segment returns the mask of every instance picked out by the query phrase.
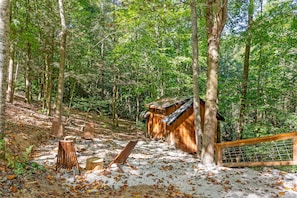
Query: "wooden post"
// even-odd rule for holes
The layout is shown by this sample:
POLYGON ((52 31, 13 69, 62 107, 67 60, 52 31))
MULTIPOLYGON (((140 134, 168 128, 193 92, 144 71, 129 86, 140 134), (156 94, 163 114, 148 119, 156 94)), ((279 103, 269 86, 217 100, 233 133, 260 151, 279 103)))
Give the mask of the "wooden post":
POLYGON ((218 146, 220 145, 215 144, 215 149, 216 157, 216 161, 218 166, 222 166, 222 147, 218 146))
POLYGON ((58 151, 56 167, 56 172, 59 168, 72 169, 73 167, 77 167, 80 174, 80 171, 78 162, 75 149, 74 142, 71 140, 60 140, 58 146, 58 151))
POLYGON ((293 140, 293 160, 296 164, 297 162, 297 137, 294 137, 293 140))

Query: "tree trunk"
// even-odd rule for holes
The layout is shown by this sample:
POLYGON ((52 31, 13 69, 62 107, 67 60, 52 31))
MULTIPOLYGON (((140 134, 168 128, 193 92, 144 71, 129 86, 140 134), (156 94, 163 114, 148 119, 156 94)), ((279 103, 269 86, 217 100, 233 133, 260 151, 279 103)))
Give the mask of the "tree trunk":
POLYGON ((14 46, 10 47, 12 48, 10 55, 10 57, 8 69, 8 83, 7 90, 6 101, 10 103, 13 103, 14 89, 14 78, 15 62, 14 64, 15 58, 15 53, 14 46))
POLYGON ((53 29, 52 34, 50 48, 46 55, 46 87, 45 102, 45 106, 47 111, 46 112, 47 115, 51 115, 51 111, 52 95, 52 84, 53 86, 52 79, 52 64, 54 45, 54 31, 53 29))
POLYGON ((247 97, 248 82, 249 68, 250 51, 252 34, 252 26, 254 7, 254 0, 250 0, 249 6, 248 19, 248 24, 246 45, 245 49, 244 68, 243 74, 242 89, 241 102, 240 107, 240 111, 238 127, 237 135, 237 139, 242 139, 243 131, 243 126, 245 118, 246 103, 247 97))
MULTIPOLYGON (((28 103, 30 103, 31 96, 31 81, 30 77, 31 63, 31 45, 28 39, 27 41, 27 47, 26 60, 25 77, 25 101, 28 103)), ((27 0, 26 11, 26 31, 29 31, 29 26, 28 26, 30 19, 30 2, 31 1, 27 0)))
MULTIPOLYGON (((64 70, 65 66, 66 48, 66 43, 67 29, 65 20, 63 4, 63 0, 60 0, 58 1, 59 5, 59 10, 61 22, 62 29, 59 35, 60 45, 60 51, 59 49, 60 54, 59 71, 58 88, 58 92, 57 96, 55 118, 59 119, 60 123, 62 124, 61 120, 62 116, 62 105, 63 101, 64 81, 64 70)), ((63 135, 63 131, 61 135, 61 133, 57 134, 59 136, 63 135)))
POLYGON ((31 82, 30 77, 31 79, 30 75, 31 67, 31 47, 29 43, 27 45, 26 63, 25 80, 25 101, 28 103, 30 103, 31 95, 30 97, 31 93, 30 93, 31 91, 31 82))
MULTIPOLYGON (((260 41, 259 58, 259 65, 257 73, 257 105, 260 105, 260 98, 261 100, 260 93, 261 85, 263 86, 261 82, 262 76, 261 77, 262 69, 262 62, 263 44, 263 37, 261 33, 260 37, 260 41)), ((255 119, 255 123, 256 125, 260 118, 261 117, 258 109, 257 107, 255 119)), ((263 10, 263 0, 260 0, 260 12, 262 18, 263 10)))
POLYGON ((67 116, 69 117, 71 113, 72 102, 73 100, 76 87, 76 81, 74 81, 72 82, 72 86, 71 90, 69 103, 68 108, 67 116))
POLYGON ((139 122, 140 108, 140 99, 139 101, 140 96, 138 94, 136 97, 136 120, 135 118, 136 124, 139 122))
MULTIPOLYGON (((0 11, 1 9, 0 16, 0 139, 1 139, 5 136, 4 132, 5 110, 5 104, 6 82, 7 66, 8 62, 9 42, 9 31, 10 5, 10 1, 8 0, 0 0, 0 11)), ((0 151, 1 157, 2 159, 3 155, 3 151, 4 150, 0 151)))
POLYGON ((218 88, 218 66, 219 48, 221 33, 223 29, 226 22, 227 14, 227 10, 228 0, 206 0, 206 21, 208 41, 208 57, 207 61, 208 65, 207 82, 206 96, 205 109, 205 117, 202 148, 202 160, 203 164, 212 164, 214 161, 214 148, 215 132, 217 129, 216 121, 217 122, 216 116, 217 112, 218 88))
POLYGON ((112 106, 113 110, 112 108, 113 121, 113 125, 117 127, 118 125, 118 117, 117 102, 118 97, 117 88, 118 90, 117 85, 117 77, 114 73, 114 78, 113 93, 113 99, 112 106))
POLYGON ((198 53, 198 46, 197 25, 197 15, 196 0, 191 0, 190 4, 191 12, 192 33, 192 58, 193 78, 193 99, 194 119, 195 133, 195 137, 197 148, 197 156, 200 157, 201 145, 202 130, 201 125, 200 106, 199 89, 199 80, 198 82, 199 76, 198 53))

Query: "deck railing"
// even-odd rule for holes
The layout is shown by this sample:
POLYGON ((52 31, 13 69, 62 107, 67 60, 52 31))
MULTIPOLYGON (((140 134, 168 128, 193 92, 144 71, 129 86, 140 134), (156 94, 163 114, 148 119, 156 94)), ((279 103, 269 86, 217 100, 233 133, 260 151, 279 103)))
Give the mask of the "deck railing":
POLYGON ((268 166, 291 165, 297 165, 297 132, 292 132, 290 133, 280 134, 271 136, 238 140, 229 142, 217 143, 216 146, 216 161, 218 166, 234 167, 257 166, 268 166))

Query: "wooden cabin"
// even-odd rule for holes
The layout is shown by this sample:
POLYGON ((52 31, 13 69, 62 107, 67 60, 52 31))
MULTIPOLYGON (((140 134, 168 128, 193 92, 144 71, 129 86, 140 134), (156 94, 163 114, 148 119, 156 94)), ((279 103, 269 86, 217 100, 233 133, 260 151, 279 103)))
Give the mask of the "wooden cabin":
MULTIPOLYGON (((194 153, 197 151, 197 147, 195 137, 194 121, 193 104, 193 98, 166 98, 148 104, 145 106, 149 109, 146 115, 146 131, 148 136, 155 139, 163 138, 167 139, 170 143, 175 145, 177 148, 190 153, 194 153)), ((215 135, 215 141, 220 140, 219 125, 219 120, 225 120, 221 115, 217 114, 217 119, 215 135)), ((203 127, 205 110, 205 102, 200 99, 200 110, 202 127, 203 127)))

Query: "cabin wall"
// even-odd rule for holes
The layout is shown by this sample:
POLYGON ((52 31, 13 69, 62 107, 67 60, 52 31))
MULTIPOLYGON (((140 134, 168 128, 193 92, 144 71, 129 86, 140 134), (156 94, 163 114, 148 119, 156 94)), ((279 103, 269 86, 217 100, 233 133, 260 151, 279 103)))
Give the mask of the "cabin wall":
POLYGON ((175 130, 171 131, 172 135, 173 133, 171 141, 174 141, 174 143, 177 148, 189 153, 195 153, 197 149, 195 137, 194 120, 194 114, 192 113, 189 117, 180 124, 175 130))
POLYGON ((151 113, 148 120, 147 121, 147 133, 149 137, 154 138, 163 138, 165 135, 166 128, 166 124, 162 122, 162 119, 166 116, 159 114, 155 114, 151 113))
MULTIPOLYGON (((177 148, 189 153, 196 153, 197 149, 195 134, 194 119, 193 107, 190 108, 179 117, 172 125, 168 126, 164 123, 162 121, 165 117, 169 115, 179 108, 182 105, 174 105, 166 109, 162 108, 150 108, 149 110, 150 114, 147 118, 147 133, 149 137, 157 139, 162 138, 167 138, 168 142, 175 145, 177 148)), ((203 131, 204 126, 205 108, 205 104, 202 102, 200 102, 200 106, 201 126, 203 131)), ((220 134, 216 130, 214 142, 220 141, 216 136, 220 134)), ((216 122, 216 128, 218 127, 218 122, 216 122)))
MULTIPOLYGON (((166 126, 169 131, 170 135, 168 139, 170 143, 170 144, 174 144, 177 148, 189 153, 193 153, 197 152, 197 147, 195 134, 194 119, 194 115, 193 108, 190 108, 174 122, 175 123, 170 126, 166 126)), ((204 103, 200 103, 200 109, 201 123, 202 131, 204 128, 205 107, 204 103)), ((216 143, 217 139, 217 135, 215 135, 215 138, 214 140, 216 143)), ((218 125, 216 121, 216 129, 218 125)), ((217 129, 214 133, 217 134, 217 129)))
POLYGON ((149 108, 150 115, 148 116, 147 121, 147 133, 149 137, 158 139, 161 138, 166 138, 168 135, 167 125, 161 121, 168 115, 169 115, 179 108, 182 105, 174 105, 170 107, 165 109, 159 108, 149 108))

